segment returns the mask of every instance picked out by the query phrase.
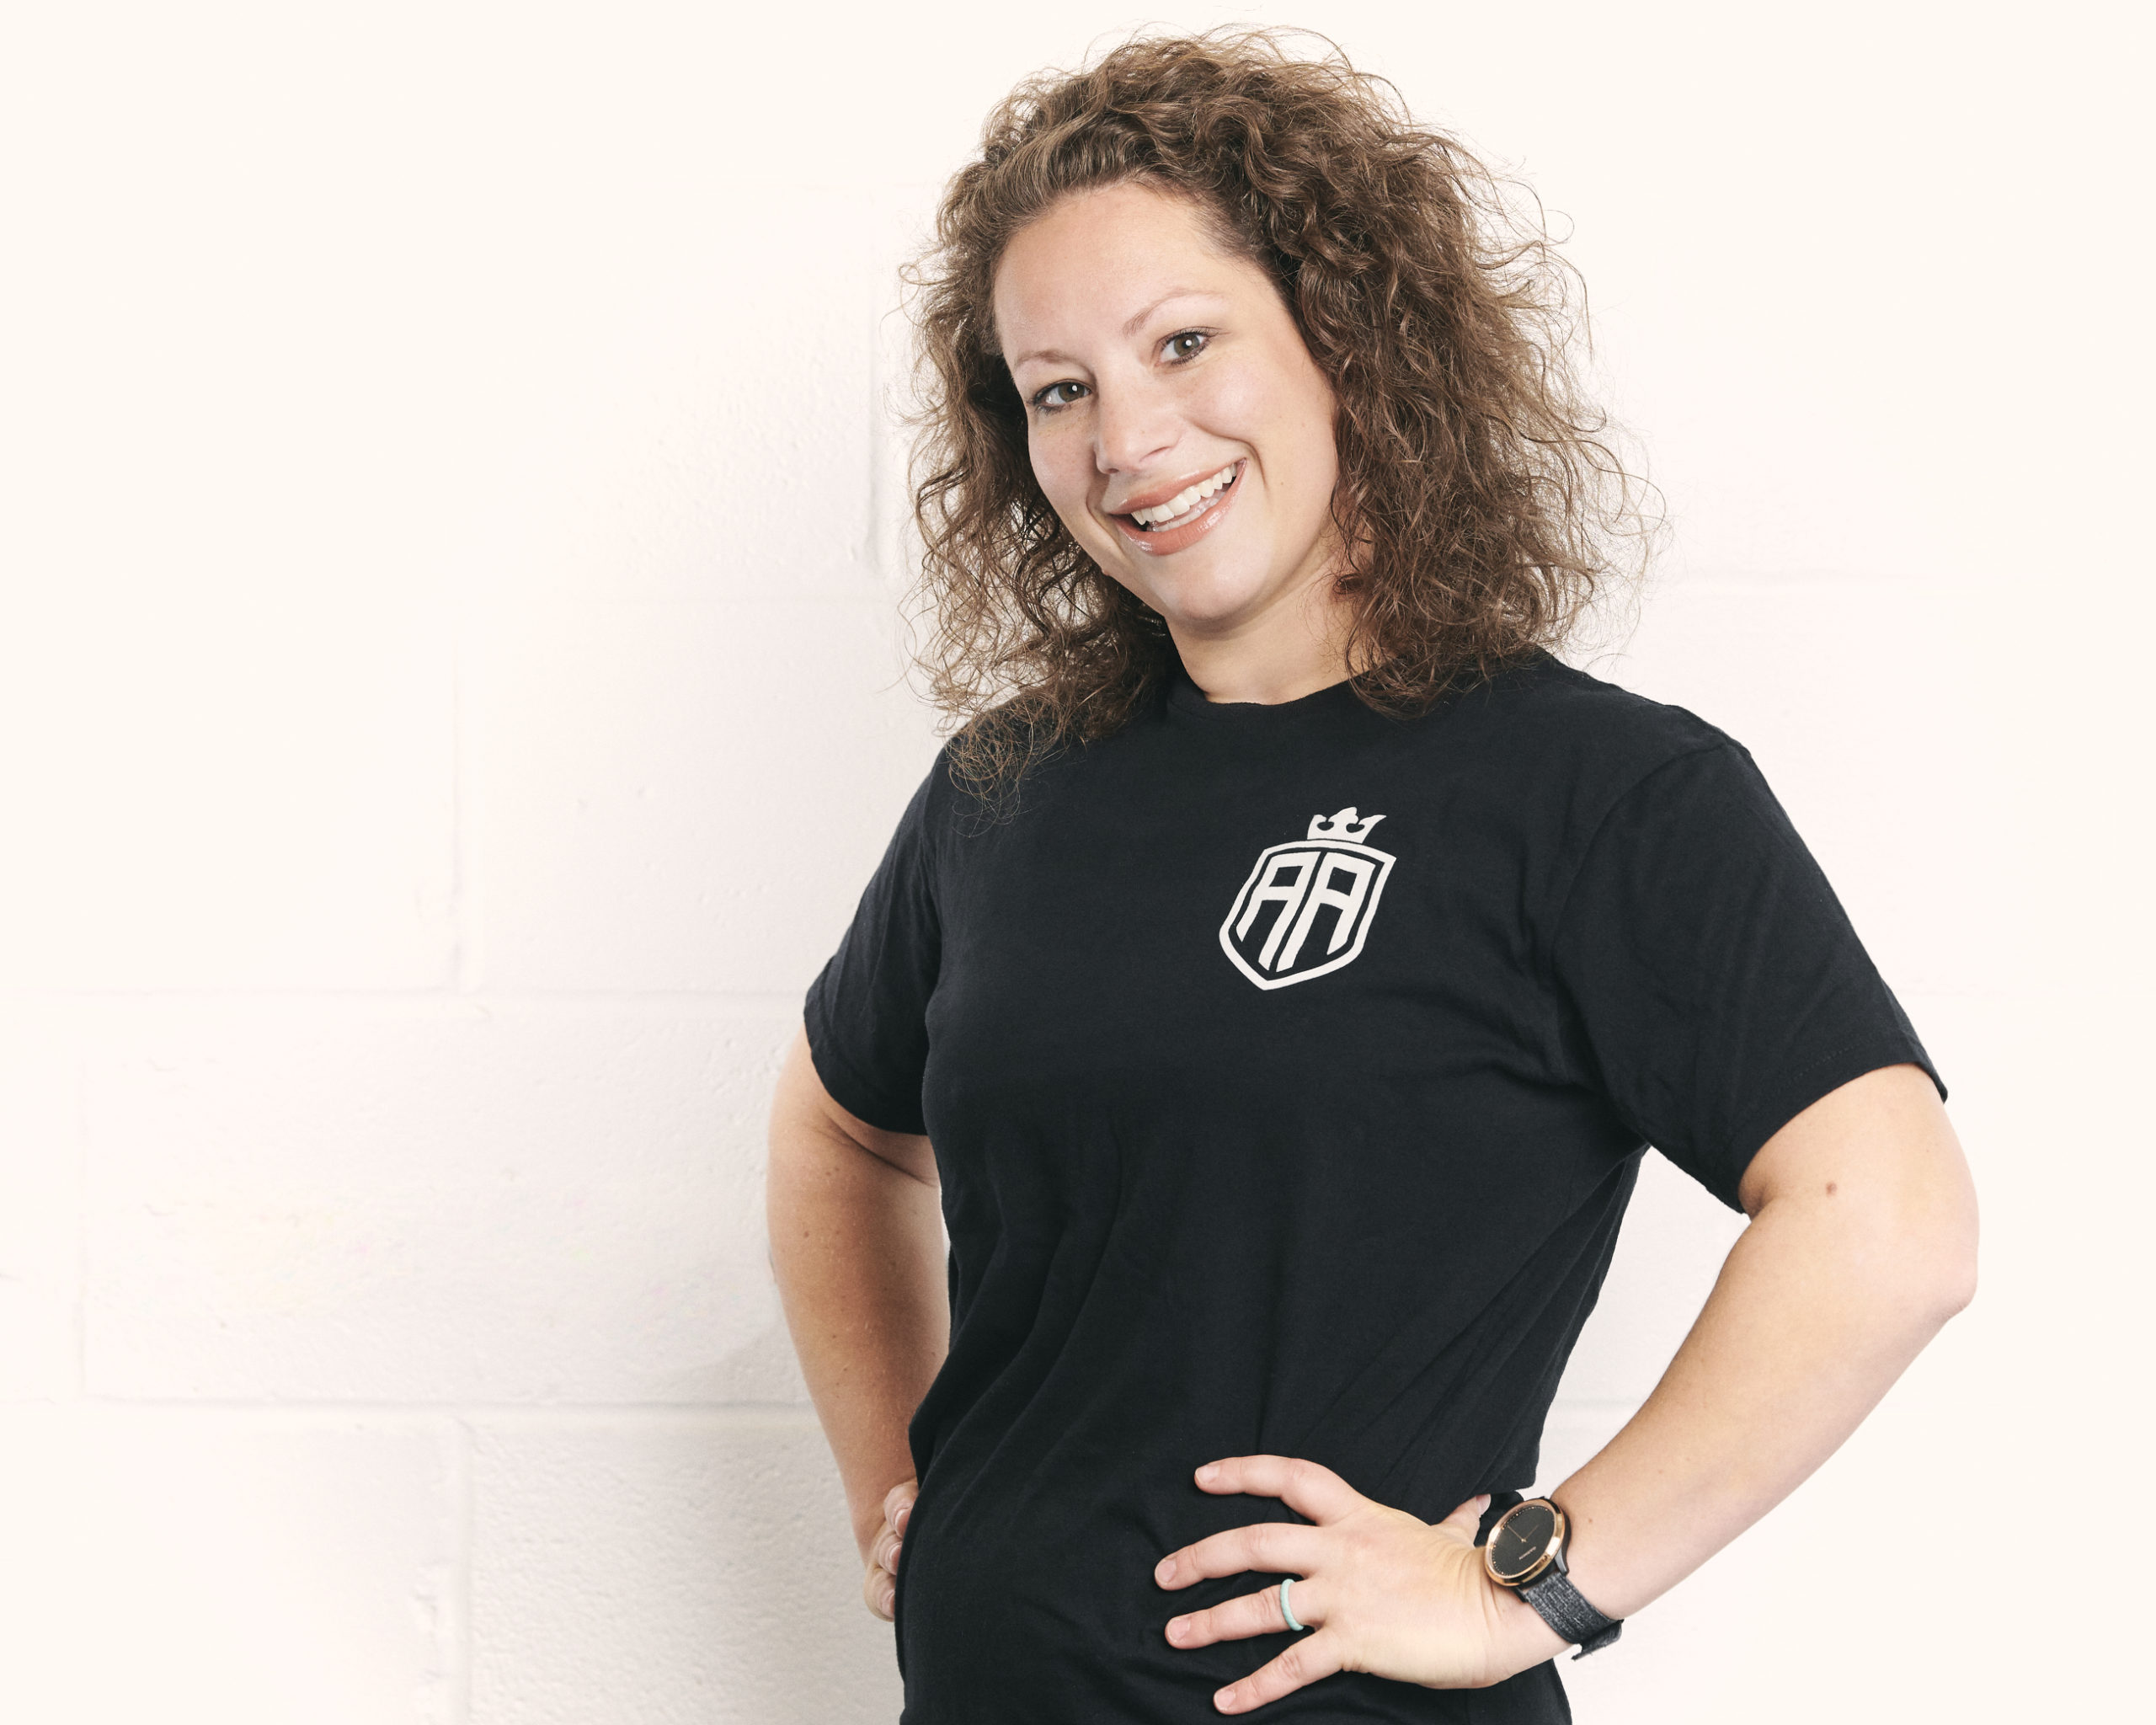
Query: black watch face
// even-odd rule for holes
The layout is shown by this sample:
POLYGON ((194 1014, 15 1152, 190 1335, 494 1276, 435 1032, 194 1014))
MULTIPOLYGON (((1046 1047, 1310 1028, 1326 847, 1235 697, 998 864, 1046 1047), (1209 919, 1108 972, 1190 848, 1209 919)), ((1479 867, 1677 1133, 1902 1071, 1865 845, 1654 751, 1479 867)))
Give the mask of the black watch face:
POLYGON ((1536 1572, 1556 1541, 1558 1527, 1556 1512, 1550 1503, 1532 1499, 1509 1511, 1491 1533, 1487 1550, 1487 1565, 1493 1576, 1501 1582, 1513 1583, 1527 1579, 1536 1572))

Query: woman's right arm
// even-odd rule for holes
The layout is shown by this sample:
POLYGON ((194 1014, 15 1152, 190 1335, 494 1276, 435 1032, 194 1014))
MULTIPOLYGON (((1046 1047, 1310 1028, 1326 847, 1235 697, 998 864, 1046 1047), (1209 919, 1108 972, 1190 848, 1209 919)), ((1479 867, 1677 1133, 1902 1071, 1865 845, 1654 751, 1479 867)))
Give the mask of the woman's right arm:
POLYGON ((937 1170, 927 1138, 879 1130, 853 1116, 832 1100, 813 1065, 805 1034, 798 1030, 776 1088, 770 1132, 767 1207, 771 1254, 794 1347, 845 1486, 854 1534, 866 1567, 864 1597, 878 1616, 890 1616, 897 1540, 914 1492, 907 1425, 947 1351, 948 1313, 937 1170))

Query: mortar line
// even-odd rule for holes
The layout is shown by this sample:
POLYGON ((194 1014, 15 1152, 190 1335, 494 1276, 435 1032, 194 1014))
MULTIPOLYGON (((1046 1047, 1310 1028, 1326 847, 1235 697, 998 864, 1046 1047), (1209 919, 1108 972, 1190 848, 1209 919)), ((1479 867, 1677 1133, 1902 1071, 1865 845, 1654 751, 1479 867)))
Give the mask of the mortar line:
POLYGON ((468 851, 471 822, 467 803, 470 787, 467 750, 468 727, 466 716, 467 639, 467 616, 461 606, 452 612, 451 655, 450 768, 451 811, 450 906, 451 937, 451 985, 456 994, 467 996, 473 991, 473 956, 471 949, 468 898, 471 874, 468 851))
MULTIPOLYGON (((883 468, 887 432, 883 399, 886 386, 882 350, 883 319, 878 309, 878 295, 872 290, 866 293, 867 305, 862 308, 868 323, 867 414, 866 510, 862 560, 872 579, 881 585, 887 578, 883 553, 883 468)), ((871 250, 883 238, 878 220, 878 200, 868 196, 861 229, 872 236, 871 250)))
POLYGON ((552 1403, 362 1401, 279 1401, 212 1398, 141 1397, 98 1395, 81 1397, 83 1406, 103 1412, 191 1416, 208 1419, 243 1419, 269 1426, 317 1427, 345 1422, 393 1421, 425 1424, 451 1418, 469 1429, 485 1425, 599 1427, 610 1424, 707 1425, 731 1429, 811 1429, 817 1424, 813 1406, 787 1403, 600 1402, 552 1403))
POLYGON ((262 1001, 321 1003, 463 1005, 516 1004, 639 1004, 756 1008, 797 1006, 801 996, 798 991, 606 988, 475 988, 455 994, 443 988, 376 989, 261 985, 230 987, 0 989, 0 1008, 53 1003, 96 1005, 188 1005, 223 1001, 238 1004, 262 1001))
POLYGON ((474 1436, 469 1423, 461 1417, 451 1420, 450 1496, 455 1545, 446 1609, 449 1611, 449 1702, 452 1725, 468 1725, 471 1714, 474 1654, 472 1612, 476 1505, 474 1436))
POLYGON ((88 1389, 88 1350, 87 1322, 90 1262, 89 1212, 89 1062, 78 1047, 72 1051, 71 1109, 73 1141, 70 1151, 74 1178, 73 1205, 75 1275, 70 1311, 72 1368, 72 1397, 78 1404, 86 1398, 88 1389))

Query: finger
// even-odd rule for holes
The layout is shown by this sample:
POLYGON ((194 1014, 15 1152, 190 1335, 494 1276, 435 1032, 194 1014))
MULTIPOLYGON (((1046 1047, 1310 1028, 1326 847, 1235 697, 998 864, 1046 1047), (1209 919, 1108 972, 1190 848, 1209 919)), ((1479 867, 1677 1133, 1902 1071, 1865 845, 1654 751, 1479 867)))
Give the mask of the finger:
POLYGON ((1318 1680, 1342 1670, 1345 1666, 1330 1638, 1322 1631, 1297 1642, 1259 1669, 1214 1693, 1214 1706, 1222 1713, 1241 1713, 1264 1705, 1318 1680))
POLYGON ((862 1592, 864 1603, 873 1615, 885 1621, 894 1621, 895 1586, 890 1577, 872 1566, 865 1573, 862 1592))
MULTIPOLYGON (((1169 1621, 1165 1632, 1171 1643, 1180 1648, 1196 1648, 1261 1634, 1294 1631, 1283 1611, 1279 1587, 1276 1585, 1169 1621)), ((1323 1591, 1318 1584, 1305 1579, 1294 1580, 1289 1600, 1302 1628, 1314 1628, 1324 1621, 1323 1591)))
POLYGON ((1180 1588, 1202 1578, 1239 1574, 1251 1571, 1303 1575, 1321 1567, 1328 1541, 1322 1530, 1298 1523, 1260 1523, 1225 1531, 1169 1554, 1157 1564, 1154 1578, 1163 1588, 1180 1588))
POLYGON ((1491 1501, 1490 1494, 1480 1495, 1460 1504, 1438 1525, 1465 1535, 1471 1544, 1479 1530, 1481 1520, 1491 1501))
POLYGON ((872 1557, 874 1564, 894 1577, 898 1563, 899 1553, 902 1542, 899 1535, 888 1527, 879 1535, 872 1549, 872 1557))
POLYGON ((895 1484, 887 1493, 883 1504, 884 1519, 901 1532, 918 1492, 917 1480, 910 1478, 895 1484))
POLYGON ((1321 1524, 1345 1517, 1367 1501, 1336 1473, 1319 1464, 1297 1458, 1262 1455, 1227 1458, 1197 1469, 1196 1480, 1202 1489, 1219 1494, 1240 1493, 1279 1498, 1298 1512, 1321 1524))

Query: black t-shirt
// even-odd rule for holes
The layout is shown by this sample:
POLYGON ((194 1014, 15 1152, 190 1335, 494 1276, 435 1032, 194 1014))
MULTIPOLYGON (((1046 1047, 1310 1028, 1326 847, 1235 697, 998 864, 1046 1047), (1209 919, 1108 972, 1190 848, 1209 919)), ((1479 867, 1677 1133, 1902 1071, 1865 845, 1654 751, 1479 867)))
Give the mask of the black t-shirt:
MULTIPOLYGON (((1483 1490, 1505 1502, 1534 1481, 1542 1421, 1607 1267, 1643 1146, 1654 1145, 1728 1203, 1759 1145, 1814 1099, 1873 1068, 1929 1060, 1748 753, 1710 724, 1542 658, 1406 721, 1373 713, 1344 683, 1283 705, 1211 704, 1181 675, 1123 731, 1030 770, 1009 806, 985 809, 937 766, 914 798, 846 935, 807 996, 806 1027, 817 1071, 835 1100, 871 1124, 932 1140, 950 1241, 951 1353, 910 1427, 921 1491, 903 1544, 895 1613, 907 1725, 1172 1725, 1216 1719, 1210 1695, 1281 1651, 1284 1634, 1183 1651, 1164 1639, 1166 1619, 1278 1580, 1250 1574, 1166 1593, 1151 1578, 1161 1556, 1216 1530, 1296 1515, 1275 1499, 1203 1494, 1193 1470, 1220 1456, 1265 1451, 1316 1460, 1368 1496, 1433 1521, 1483 1490)), ((1554 1664, 1471 1695, 1343 1673, 1267 1706, 1268 1720, 1548 1722, 1569 1717, 1554 1664)))

